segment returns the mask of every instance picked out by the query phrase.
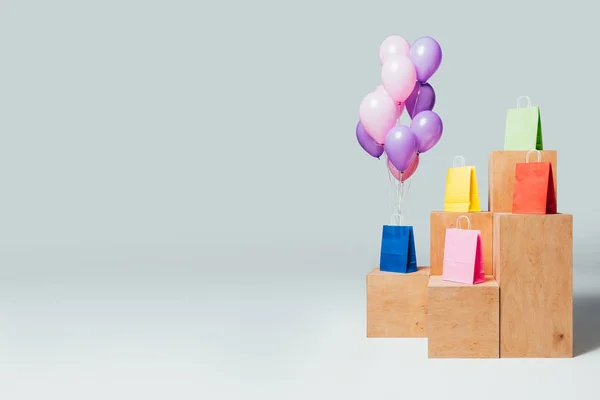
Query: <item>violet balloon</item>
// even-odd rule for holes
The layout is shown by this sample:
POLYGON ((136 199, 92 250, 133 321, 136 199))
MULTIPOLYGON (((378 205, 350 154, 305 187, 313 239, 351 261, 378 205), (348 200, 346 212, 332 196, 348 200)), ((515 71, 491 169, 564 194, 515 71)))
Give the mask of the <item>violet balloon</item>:
POLYGON ((406 110, 411 118, 422 111, 429 111, 433 110, 435 104, 436 98, 435 92, 432 86, 428 83, 423 83, 417 82, 413 91, 409 97, 405 101, 406 110))
POLYGON ((415 116, 410 125, 410 128, 416 137, 417 145, 417 150, 419 153, 423 153, 427 151, 437 144, 442 135, 443 129, 443 124, 439 115, 432 111, 422 111, 415 116))
POLYGON ((434 39, 430 37, 421 37, 413 43, 410 49, 410 58, 414 64, 418 81, 423 83, 430 79, 440 66, 442 58, 442 51, 438 42, 434 39))
POLYGON ((408 126, 401 125, 397 125, 390 129, 386 137, 384 145, 384 150, 389 160, 394 166, 397 169, 402 172, 406 171, 413 161, 417 154, 417 142, 415 134, 408 126))
POLYGON ((356 127, 356 133, 357 139, 360 145, 367 153, 373 157, 379 158, 383 153, 384 149, 382 145, 376 142, 369 134, 364 127, 360 121, 359 121, 356 127))
POLYGON ((419 164, 419 154, 413 160, 409 167, 402 173, 395 168, 388 158, 388 168, 394 177, 396 179, 402 182, 406 181, 408 179, 413 175, 417 168, 419 164))

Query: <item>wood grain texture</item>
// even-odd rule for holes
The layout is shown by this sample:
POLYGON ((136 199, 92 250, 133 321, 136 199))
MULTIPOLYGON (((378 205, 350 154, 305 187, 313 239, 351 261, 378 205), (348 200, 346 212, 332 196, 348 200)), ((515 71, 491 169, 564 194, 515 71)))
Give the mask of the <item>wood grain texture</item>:
MULTIPOLYGON (((488 164, 488 210, 494 213, 512 213, 512 208, 513 194, 515 171, 515 165, 526 160, 527 151, 494 151, 489 155, 488 164)), ((542 161, 548 161, 552 164, 552 168, 555 188, 555 194, 557 187, 557 150, 547 150, 542 152, 542 161)), ((537 161, 537 155, 533 152, 529 158, 531 162, 537 161)))
POLYGON ((494 214, 494 259, 495 275, 501 287, 500 317, 501 323, 501 357, 518 357, 551 358, 572 357, 573 351, 572 261, 573 257, 572 244, 572 215, 563 214, 547 215, 494 214))
MULTIPOLYGON (((451 228, 455 228, 457 218, 462 215, 468 216, 471 221, 472 229, 481 230, 482 248, 482 253, 484 264, 484 270, 486 275, 491 275, 493 271, 493 253, 492 249, 493 245, 493 217, 491 212, 482 212, 466 213, 434 211, 430 216, 430 253, 431 275, 442 275, 443 260, 446 229, 451 228)), ((466 228, 466 221, 461 220, 461 227, 466 228)))
POLYGON ((492 276, 486 276, 486 282, 475 285, 469 285, 443 281, 441 276, 431 276, 428 287, 428 357, 433 358, 499 358, 499 303, 500 299, 499 286, 492 276))
POLYGON ((367 275, 367 336, 372 338, 379 337, 391 338, 396 337, 427 337, 427 289, 429 278, 429 267, 418 267, 418 272, 404 274, 380 271, 378 267, 367 275))

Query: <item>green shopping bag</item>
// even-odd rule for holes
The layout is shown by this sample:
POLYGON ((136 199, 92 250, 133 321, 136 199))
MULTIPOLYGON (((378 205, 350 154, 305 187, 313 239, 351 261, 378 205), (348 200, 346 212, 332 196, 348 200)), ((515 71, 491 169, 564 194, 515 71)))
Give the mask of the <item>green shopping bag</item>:
POLYGON ((506 119, 505 136, 504 150, 543 150, 542 133, 541 120, 539 107, 535 106, 531 106, 531 99, 526 96, 522 96, 517 99, 517 108, 508 110, 506 119), (527 99, 528 103, 527 107, 523 108, 520 107, 520 99, 527 99))

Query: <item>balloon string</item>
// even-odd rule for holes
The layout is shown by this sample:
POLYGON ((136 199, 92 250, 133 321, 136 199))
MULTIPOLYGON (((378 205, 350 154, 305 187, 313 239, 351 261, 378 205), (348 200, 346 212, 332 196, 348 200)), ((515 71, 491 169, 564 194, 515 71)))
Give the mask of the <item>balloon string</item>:
POLYGON ((389 164, 389 159, 386 153, 385 156, 385 165, 386 171, 389 181, 390 187, 389 185, 390 191, 390 199, 392 212, 393 214, 394 208, 394 192, 393 194, 394 188, 394 179, 390 170, 388 166, 389 164))
MULTIPOLYGON (((402 200, 403 182, 400 182, 396 184, 396 190, 398 202, 398 215, 402 216, 401 202, 402 200)), ((402 173, 400 173, 400 178, 402 178, 402 173)))
MULTIPOLYGON (((391 223, 394 224, 394 217, 397 217, 397 224, 399 225, 403 224, 403 216, 402 212, 405 199, 408 194, 410 190, 412 181, 409 181, 407 186, 404 182, 395 179, 387 166, 387 162, 390 162, 386 154, 386 166, 388 178, 390 182, 391 210, 392 210, 391 223)), ((402 172, 400 177, 402 180, 402 172)))
POLYGON ((386 153, 385 156, 386 161, 385 165, 386 171, 389 181, 390 186, 389 187, 390 203, 392 214, 390 223, 393 224, 394 218, 397 215, 394 213, 395 205, 395 200, 394 196, 395 188, 395 179, 392 174, 388 166, 389 164, 389 159, 386 153))
POLYGON ((413 118, 415 116, 415 112, 416 110, 419 97, 421 88, 421 86, 420 82, 417 81, 416 84, 419 85, 418 88, 417 94, 415 98, 415 102, 413 107, 412 114, 413 118))
POLYGON ((405 186, 405 182, 401 182, 400 185, 399 195, 398 202, 398 211, 400 216, 402 216, 402 211, 405 199, 408 194, 410 190, 412 181, 409 181, 407 186, 406 184, 405 186))

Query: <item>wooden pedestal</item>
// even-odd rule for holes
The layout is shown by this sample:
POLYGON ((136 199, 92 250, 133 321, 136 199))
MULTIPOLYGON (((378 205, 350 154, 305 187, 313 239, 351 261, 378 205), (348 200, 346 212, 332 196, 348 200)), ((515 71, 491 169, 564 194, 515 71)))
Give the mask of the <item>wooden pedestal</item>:
POLYGON ((572 294, 572 214, 535 215, 494 214, 494 274, 501 288, 500 315, 501 326, 500 333, 500 357, 572 357, 573 339, 572 294))
POLYGON ((478 285, 468 285, 443 281, 441 276, 431 276, 428 288, 428 354, 430 358, 499 358, 499 287, 492 276, 487 276, 486 282, 478 285))
MULTIPOLYGON (((493 220, 491 212, 484 212, 464 213, 435 211, 430 214, 430 253, 431 275, 442 275, 442 270, 446 228, 455 228, 457 218, 462 215, 468 216, 471 221, 472 229, 481 230, 482 247, 485 275, 491 275, 493 270, 492 265, 492 246, 493 242, 492 237, 493 230, 492 225, 493 220)), ((466 229, 467 225, 466 221, 461 220, 462 229, 466 229)))
POLYGON ((430 269, 426 267, 419 267, 417 272, 406 274, 380 271, 378 267, 367 275, 367 337, 384 337, 388 338, 395 337, 427 337, 427 289, 430 269))
MULTIPOLYGON (((488 176, 488 210, 494 213, 512 213, 513 192, 515 172, 515 164, 527 161, 526 160, 527 151, 494 151, 489 155, 488 176)), ((553 150, 542 151, 542 161, 551 161, 555 188, 555 194, 557 187, 557 152, 553 150)), ((532 152, 529 158, 530 162, 537 162, 537 154, 532 152)))

